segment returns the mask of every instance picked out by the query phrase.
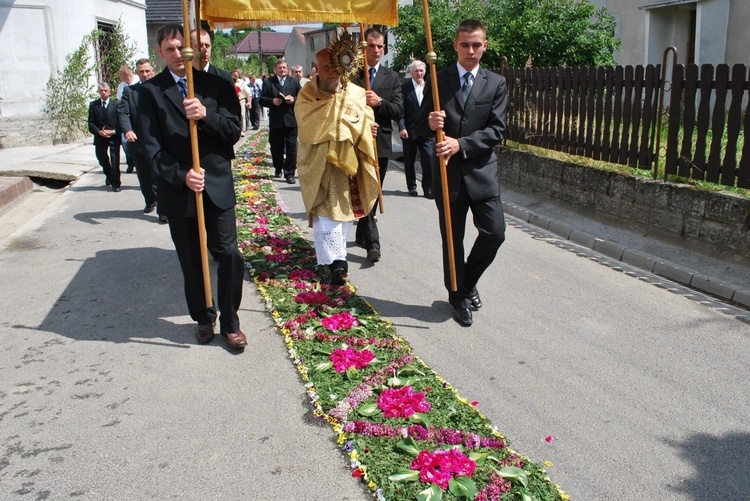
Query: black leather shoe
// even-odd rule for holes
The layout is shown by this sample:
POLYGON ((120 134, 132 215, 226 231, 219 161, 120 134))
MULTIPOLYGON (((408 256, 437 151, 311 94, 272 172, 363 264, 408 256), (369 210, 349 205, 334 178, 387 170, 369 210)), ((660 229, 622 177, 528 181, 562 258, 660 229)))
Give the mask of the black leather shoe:
POLYGON ((415 189, 409 189, 408 192, 410 196, 414 196, 414 197, 418 196, 418 191, 415 189))
POLYGON ((113 192, 121 192, 121 188, 118 186, 114 187, 112 189, 113 192))
POLYGON ((294 177, 287 177, 286 180, 287 183, 290 184, 295 184, 295 180, 294 177))
POLYGON ((213 322, 208 324, 199 324, 196 334, 197 342, 201 344, 205 344, 209 343, 214 339, 215 335, 214 327, 215 329, 213 322))
POLYGON ((481 308, 483 303, 482 302, 478 292, 475 288, 474 291, 469 294, 468 298, 470 302, 470 308, 475 311, 480 309, 481 308))
POLYGON ((470 309, 462 306, 458 307, 454 307, 453 318, 462 326, 467 327, 471 326, 473 322, 473 318, 472 313, 470 309))
POLYGON ((368 261, 374 263, 379 261, 381 257, 381 252, 377 249, 372 249, 368 251, 367 256, 368 261))
POLYGON ((434 195, 433 194, 432 189, 429 188, 424 190, 424 194, 425 198, 430 199, 434 199, 434 195))
POLYGON ((155 210, 156 206, 155 204, 148 204, 144 209, 144 214, 147 214, 152 212, 155 210))
POLYGON ((169 221, 167 216, 163 215, 160 215, 159 218, 159 224, 168 224, 169 221))
POLYGON ((281 176, 281 172, 275 172, 272 177, 275 178, 280 178, 281 176))

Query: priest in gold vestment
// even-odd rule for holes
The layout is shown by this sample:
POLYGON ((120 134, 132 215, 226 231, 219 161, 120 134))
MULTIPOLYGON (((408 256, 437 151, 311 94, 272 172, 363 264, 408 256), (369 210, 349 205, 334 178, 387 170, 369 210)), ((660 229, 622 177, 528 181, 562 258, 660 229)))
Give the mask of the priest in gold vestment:
POLYGON ((317 262, 330 268, 333 285, 343 285, 347 280, 346 241, 354 220, 365 216, 372 210, 379 193, 379 186, 373 132, 375 125, 373 110, 367 106, 364 89, 355 85, 342 86, 340 74, 336 71, 330 47, 317 52, 315 63, 318 73, 299 93, 295 106, 295 113, 298 124, 298 168, 301 193, 313 230, 317 262))

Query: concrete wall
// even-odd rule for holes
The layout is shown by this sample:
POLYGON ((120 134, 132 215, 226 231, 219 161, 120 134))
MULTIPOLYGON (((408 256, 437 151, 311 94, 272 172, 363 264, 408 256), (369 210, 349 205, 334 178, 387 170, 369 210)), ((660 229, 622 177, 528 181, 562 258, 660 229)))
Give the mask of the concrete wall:
POLYGON ((750 199, 729 194, 699 190, 689 186, 639 178, 536 156, 522 151, 506 149, 499 156, 499 175, 502 182, 536 194, 589 215, 609 220, 628 228, 703 252, 714 257, 738 256, 750 263, 750 199))
MULTIPOLYGON (((96 28, 98 22, 114 23, 121 19, 132 42, 138 45, 139 53, 148 54, 145 17, 145 0, 26 0, 22 2, 0 0, 0 44, 3 48, 3 56, 0 60, 0 148, 52 142, 45 127, 38 129, 37 125, 44 122, 43 110, 47 82, 56 69, 66 65, 66 57, 78 48, 84 36, 96 28)), ((92 86, 96 79, 92 76, 92 86)))

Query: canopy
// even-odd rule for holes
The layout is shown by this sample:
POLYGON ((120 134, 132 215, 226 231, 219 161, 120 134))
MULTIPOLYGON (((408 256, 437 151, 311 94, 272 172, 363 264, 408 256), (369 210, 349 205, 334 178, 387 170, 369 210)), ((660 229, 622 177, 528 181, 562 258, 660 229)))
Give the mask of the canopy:
POLYGON ((215 28, 241 27, 259 23, 266 25, 313 23, 355 23, 394 26, 398 25, 397 12, 398 0, 201 0, 200 5, 202 19, 206 20, 215 28))

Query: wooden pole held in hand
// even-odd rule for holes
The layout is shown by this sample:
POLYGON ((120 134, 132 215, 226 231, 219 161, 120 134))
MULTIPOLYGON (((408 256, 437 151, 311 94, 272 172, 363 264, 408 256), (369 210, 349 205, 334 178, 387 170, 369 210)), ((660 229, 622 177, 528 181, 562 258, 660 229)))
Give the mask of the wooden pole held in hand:
MULTIPOLYGON (((448 185, 446 157, 438 156, 439 162, 444 220, 451 288, 452 291, 457 291, 457 286, 455 256, 453 241, 450 201, 450 194, 448 185)), ((434 53, 428 7, 428 0, 422 0, 425 30, 428 52, 426 55, 426 61, 429 65, 430 69, 430 77, 434 111, 441 111, 440 104, 436 65, 438 56, 434 53)), ((436 144, 445 140, 443 128, 439 128, 436 132, 436 144)))
MULTIPOLYGON (((196 207, 203 276, 205 300, 208 308, 213 306, 211 286, 211 279, 208 259, 207 240, 202 192, 195 192, 196 207)), ((184 45, 181 51, 182 57, 185 63, 187 86, 187 98, 194 98, 193 68, 192 63, 194 52, 190 44, 190 19, 188 5, 188 0, 182 0, 184 45)), ((201 171, 197 131, 197 123, 190 119, 189 124, 193 170, 197 172, 201 171)), ((198 42, 200 40, 200 21, 196 24, 198 42)), ((196 4, 196 18, 200 20, 200 8, 196 4)))

